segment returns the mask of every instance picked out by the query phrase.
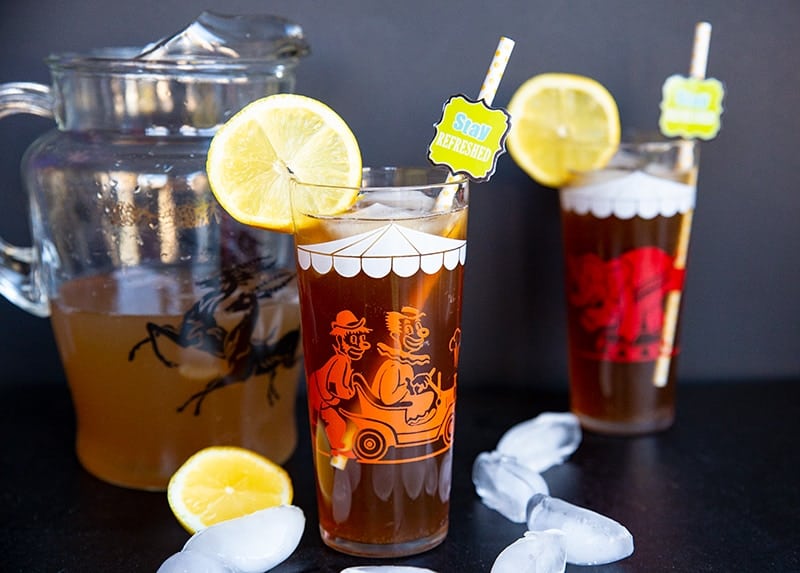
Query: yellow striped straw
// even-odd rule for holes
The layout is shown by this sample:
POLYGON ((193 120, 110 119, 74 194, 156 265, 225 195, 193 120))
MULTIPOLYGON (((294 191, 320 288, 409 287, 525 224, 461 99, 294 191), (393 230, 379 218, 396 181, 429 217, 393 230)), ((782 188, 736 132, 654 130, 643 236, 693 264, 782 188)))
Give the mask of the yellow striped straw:
MULTIPOLYGON (((659 356, 656 362, 653 380, 654 387, 664 387, 668 383, 669 371, 677 329, 678 314, 681 298, 681 291, 675 290, 668 292, 662 330, 659 356)), ((707 65, 711 31, 711 24, 707 22, 700 22, 696 24, 690 69, 690 77, 701 80, 705 78, 707 65)), ((684 269, 686 265, 693 211, 689 210, 682 218, 674 265, 675 269, 684 269)), ((679 171, 688 171, 693 161, 693 147, 689 141, 683 141, 678 150, 677 162, 679 171)), ((696 177, 693 177, 692 184, 696 185, 696 177)))

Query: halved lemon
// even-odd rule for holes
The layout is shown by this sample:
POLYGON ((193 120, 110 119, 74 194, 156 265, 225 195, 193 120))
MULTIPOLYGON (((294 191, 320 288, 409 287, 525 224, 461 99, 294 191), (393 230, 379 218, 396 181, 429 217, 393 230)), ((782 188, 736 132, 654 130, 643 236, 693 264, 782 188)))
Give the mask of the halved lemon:
POLYGON ((272 507, 291 504, 293 496, 293 489, 290 477, 284 469, 264 456, 244 448, 229 446, 212 446, 199 451, 188 459, 171 477, 167 490, 168 502, 175 516, 187 531, 193 533, 216 523, 247 515, 256 511, 272 507))
POLYGON ((534 76, 522 84, 513 95, 507 108, 511 118, 511 126, 507 139, 508 152, 519 167, 540 184, 557 188, 564 184, 576 173, 601 168, 607 164, 617 149, 620 141, 620 124, 618 108, 613 96, 602 84, 589 77, 562 73, 547 73, 534 76))
MULTIPOLYGON (((220 204, 234 219, 249 225, 281 232, 292 232, 290 193, 293 180, 311 184, 356 188, 360 184, 362 167, 361 153, 356 138, 344 120, 326 104, 312 98, 296 94, 275 94, 250 103, 233 116, 217 131, 210 144, 206 165, 210 188, 220 204)), ((327 188, 320 188, 318 192, 302 194, 310 204, 305 206, 312 212, 323 215, 344 211, 355 202, 357 192, 332 192, 327 188)))

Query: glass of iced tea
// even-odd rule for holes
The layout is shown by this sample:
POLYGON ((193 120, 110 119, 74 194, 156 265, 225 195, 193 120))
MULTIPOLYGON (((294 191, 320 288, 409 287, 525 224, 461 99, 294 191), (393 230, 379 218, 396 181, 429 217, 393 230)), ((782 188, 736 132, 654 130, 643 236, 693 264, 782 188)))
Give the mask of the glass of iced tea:
POLYGON ((586 429, 606 434, 631 435, 659 431, 671 426, 675 417, 676 365, 679 352, 678 325, 692 217, 694 212, 699 149, 696 143, 687 141, 650 141, 641 143, 623 143, 609 164, 600 170, 579 174, 560 190, 568 329, 568 343, 571 408, 586 429))
MULTIPOLYGON (((309 410, 321 535, 327 545, 348 554, 378 557, 392 557, 419 553, 438 545, 447 535, 458 358, 461 338, 461 321, 468 204, 468 181, 462 177, 449 177, 446 170, 422 168, 365 168, 357 202, 347 213, 323 217, 294 210, 295 237, 309 410)), ((337 189, 317 186, 311 192, 337 193, 337 189)), ((311 187, 298 184, 291 193, 308 193, 311 187)))

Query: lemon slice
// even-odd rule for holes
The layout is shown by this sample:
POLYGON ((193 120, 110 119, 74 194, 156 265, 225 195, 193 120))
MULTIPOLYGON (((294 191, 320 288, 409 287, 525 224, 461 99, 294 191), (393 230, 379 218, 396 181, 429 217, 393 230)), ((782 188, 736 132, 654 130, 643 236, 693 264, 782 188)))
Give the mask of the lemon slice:
POLYGON ((246 449, 229 446, 213 446, 201 450, 189 458, 171 477, 167 490, 168 502, 175 516, 187 531, 193 533, 216 523, 244 516, 263 509, 291 504, 293 496, 293 489, 290 477, 283 468, 263 456, 246 449))
MULTIPOLYGON (((312 98, 295 94, 275 94, 250 103, 233 116, 217 131, 210 144, 206 166, 210 188, 220 204, 234 219, 249 225, 281 232, 292 232, 290 192, 293 179, 310 184, 341 186, 357 188, 361 181, 362 160, 357 140, 344 120, 325 104, 312 98)), ((356 201, 357 192, 333 192, 327 187, 303 195, 310 204, 302 206, 319 215, 333 214, 345 210, 356 201)))
POLYGON ((568 181, 574 173, 601 168, 606 165, 617 149, 620 139, 620 124, 617 104, 607 89, 595 80, 584 76, 560 73, 547 73, 535 76, 523 83, 512 96, 508 108, 512 123, 507 139, 508 152, 518 166, 540 184, 552 187, 559 187, 568 181))

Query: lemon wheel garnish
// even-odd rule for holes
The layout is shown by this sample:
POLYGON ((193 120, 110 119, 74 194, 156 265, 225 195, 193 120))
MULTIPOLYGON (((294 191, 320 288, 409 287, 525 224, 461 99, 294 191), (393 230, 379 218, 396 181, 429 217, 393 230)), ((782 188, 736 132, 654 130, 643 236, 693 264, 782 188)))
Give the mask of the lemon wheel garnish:
MULTIPOLYGON (((290 193, 293 179, 304 183, 357 188, 361 181, 362 160, 357 140, 344 120, 328 106, 318 100, 297 94, 275 94, 250 103, 233 116, 217 131, 210 144, 206 167, 210 187, 221 206, 235 219, 243 223, 275 231, 292 232, 290 193)), ((306 194, 308 205, 301 206, 306 210, 321 215, 334 214, 345 210, 356 201, 357 192, 333 192, 325 187, 306 194)))
POLYGON ((566 183, 574 174, 600 168, 606 165, 618 147, 620 139, 620 125, 618 107, 613 97, 603 85, 588 77, 561 73, 548 73, 535 76, 523 83, 512 96, 508 108, 512 123, 507 139, 508 152, 518 166, 540 184, 556 188, 566 183))
POLYGON ((216 523, 243 516, 266 508, 291 504, 293 496, 293 489, 290 477, 283 468, 265 457, 246 449, 229 446, 213 446, 201 450, 189 458, 171 477, 167 490, 168 502, 175 516, 187 531, 193 533, 216 523))

